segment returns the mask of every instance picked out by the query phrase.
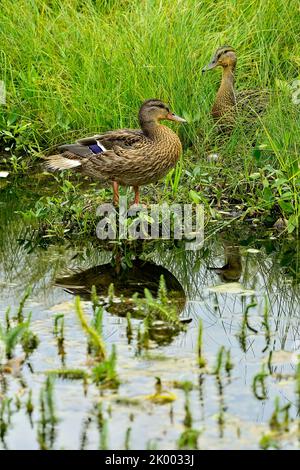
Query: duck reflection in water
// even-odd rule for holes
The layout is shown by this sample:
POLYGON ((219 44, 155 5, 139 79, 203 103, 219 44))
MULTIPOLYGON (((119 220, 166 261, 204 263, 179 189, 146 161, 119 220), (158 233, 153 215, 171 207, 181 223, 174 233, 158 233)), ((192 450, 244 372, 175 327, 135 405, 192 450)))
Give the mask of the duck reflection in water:
POLYGON ((239 246, 230 245, 224 244, 225 259, 226 263, 223 267, 208 267, 208 269, 215 271, 219 276, 223 282, 235 282, 239 281, 242 274, 242 264, 240 251, 239 246))
MULTIPOLYGON (((132 266, 121 270, 118 261, 115 266, 109 263, 93 267, 83 271, 73 272, 63 277, 56 279, 55 284, 58 287, 62 287, 65 291, 74 295, 79 295, 83 300, 91 300, 92 287, 95 286, 99 301, 104 305, 106 310, 112 314, 124 317, 129 313, 135 318, 144 318, 136 309, 132 298, 135 293, 138 293, 140 297, 144 297, 144 291, 146 287, 156 299, 162 274, 163 275, 169 298, 173 307, 175 306, 179 316, 185 307, 186 301, 185 293, 181 285, 174 275, 165 268, 152 262, 135 259, 131 261, 132 266), (114 286, 114 302, 108 302, 108 291, 111 284, 114 286)), ((159 321, 151 328, 150 334, 150 338, 161 344, 165 344, 170 342, 174 336, 178 334, 179 330, 174 328, 169 325, 159 321)), ((183 323, 190 321, 182 319, 183 323)))

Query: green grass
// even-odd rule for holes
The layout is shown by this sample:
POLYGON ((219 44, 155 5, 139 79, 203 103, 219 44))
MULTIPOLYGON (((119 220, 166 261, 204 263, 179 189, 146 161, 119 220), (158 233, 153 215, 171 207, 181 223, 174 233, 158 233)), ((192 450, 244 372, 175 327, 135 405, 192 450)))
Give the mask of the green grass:
POLYGON ((169 193, 171 199, 184 200, 189 199, 189 191, 200 185, 209 204, 229 197, 252 208, 252 213, 267 212, 274 208, 288 219, 290 233, 297 226, 299 213, 299 168, 297 163, 300 144, 299 128, 300 106, 292 103, 292 93, 288 86, 299 77, 300 43, 299 1, 278 0, 270 1, 255 0, 196 2, 192 0, 127 0, 117 1, 67 0, 63 2, 39 0, 2 0, 0 16, 0 80, 5 80, 7 91, 7 102, 0 119, 0 146, 9 145, 14 140, 2 132, 7 130, 18 138, 8 155, 13 155, 12 167, 15 171, 22 170, 22 160, 16 160, 15 148, 22 149, 22 143, 29 154, 36 149, 46 150, 58 143, 93 132, 128 126, 137 127, 137 110, 144 99, 158 97, 170 103, 176 113, 187 117, 190 125, 178 128, 185 147, 193 147, 193 152, 183 159, 182 165, 168 180, 163 194, 169 193), (216 141, 213 136, 213 124, 209 113, 220 78, 220 70, 201 76, 201 69, 209 60, 216 47, 227 43, 235 47, 238 53, 237 88, 267 87, 273 90, 271 105, 259 125, 257 144, 265 144, 267 150, 253 149, 246 130, 239 125, 228 141, 216 141), (212 152, 218 152, 222 158, 216 165, 208 164, 206 156, 212 152))

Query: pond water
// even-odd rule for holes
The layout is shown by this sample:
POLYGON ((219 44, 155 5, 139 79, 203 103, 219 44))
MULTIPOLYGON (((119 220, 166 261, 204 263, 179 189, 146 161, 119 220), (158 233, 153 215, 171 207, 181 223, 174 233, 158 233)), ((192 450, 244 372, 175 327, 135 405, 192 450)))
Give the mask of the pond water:
POLYGON ((4 368, 0 374, 0 448, 15 449, 36 449, 43 447, 58 449, 125 449, 176 449, 183 445, 188 436, 199 434, 193 445, 201 449, 252 449, 270 445, 286 449, 297 449, 299 444, 299 371, 296 379, 300 342, 299 319, 299 246, 295 240, 280 239, 256 228, 232 226, 207 237, 202 249, 196 252, 185 251, 181 245, 164 242, 151 242, 139 255, 148 263, 137 266, 134 274, 126 274, 123 287, 120 281, 115 296, 129 298, 134 291, 149 286, 155 290, 162 271, 181 293, 178 309, 181 318, 186 319, 185 330, 168 335, 161 341, 154 335, 147 349, 139 350, 138 332, 143 320, 133 315, 132 323, 133 331, 132 340, 128 341, 126 313, 130 305, 104 309, 103 336, 109 352, 114 344, 117 350, 117 368, 120 384, 118 388, 101 390, 90 381, 56 378, 53 382, 53 406, 56 419, 52 427, 46 421, 41 397, 46 385, 47 371, 64 368, 90 370, 87 355, 87 340, 76 315, 74 294, 80 294, 82 306, 87 316, 93 315, 88 293, 94 283, 103 293, 111 282, 117 283, 118 276, 110 266, 111 251, 88 243, 79 245, 70 243, 31 250, 23 242, 30 237, 31 228, 26 226, 16 212, 34 201, 36 190, 5 186, 0 195, 0 321, 5 325, 5 313, 9 305, 13 316, 28 285, 33 289, 25 304, 25 317, 32 311, 31 328, 40 340, 37 348, 21 365, 22 349, 17 345, 11 367, 4 368), (57 336, 54 332, 54 320, 59 314, 64 315, 64 357, 59 352, 57 336), (203 325, 202 353, 206 361, 206 368, 199 369, 197 347, 200 319, 203 325), (170 398, 160 403, 148 398, 155 394, 157 378, 161 380, 162 394, 170 398), (215 373, 219 351, 223 352, 223 360, 219 372, 215 373), (230 358, 233 367, 225 369, 225 357, 230 358), (28 413, 28 401, 33 404, 32 414, 28 413), (188 392, 184 390, 183 382, 189 382, 188 392))

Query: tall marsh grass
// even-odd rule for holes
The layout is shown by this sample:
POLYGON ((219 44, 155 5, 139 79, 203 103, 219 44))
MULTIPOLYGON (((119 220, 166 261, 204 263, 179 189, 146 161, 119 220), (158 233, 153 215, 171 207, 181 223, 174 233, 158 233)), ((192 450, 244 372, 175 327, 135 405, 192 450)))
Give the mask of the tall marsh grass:
MULTIPOLYGON (((113 128, 137 126, 137 109, 145 98, 158 97, 170 103, 175 112, 188 118, 189 124, 179 131, 185 145, 193 144, 201 160, 211 146, 212 124, 209 112, 220 78, 220 71, 214 71, 201 77, 201 69, 207 63, 217 46, 227 43, 235 47, 238 53, 237 88, 267 87, 273 91, 271 105, 260 124, 261 134, 260 140, 271 150, 279 169, 283 171, 294 202, 298 208, 299 170, 295 165, 299 151, 299 121, 300 105, 293 104, 290 86, 300 75, 300 9, 298 0, 230 0, 197 1, 193 0, 64 0, 2 0, 0 15, 0 80, 6 81, 7 103, 3 115, 31 122, 34 136, 43 149, 73 137, 76 131, 81 135, 113 128)), ((244 129, 238 129, 223 147, 224 166, 235 172, 239 169, 248 177, 252 170, 253 148, 244 129)))

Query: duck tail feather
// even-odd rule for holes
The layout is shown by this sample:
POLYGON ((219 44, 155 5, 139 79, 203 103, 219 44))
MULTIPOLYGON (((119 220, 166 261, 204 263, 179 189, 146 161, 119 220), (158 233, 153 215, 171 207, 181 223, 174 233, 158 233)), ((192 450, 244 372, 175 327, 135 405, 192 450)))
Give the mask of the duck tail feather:
POLYGON ((82 161, 75 159, 70 159, 58 154, 59 155, 54 155, 45 158, 45 168, 53 171, 54 170, 60 170, 71 169, 82 166, 82 161))

